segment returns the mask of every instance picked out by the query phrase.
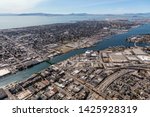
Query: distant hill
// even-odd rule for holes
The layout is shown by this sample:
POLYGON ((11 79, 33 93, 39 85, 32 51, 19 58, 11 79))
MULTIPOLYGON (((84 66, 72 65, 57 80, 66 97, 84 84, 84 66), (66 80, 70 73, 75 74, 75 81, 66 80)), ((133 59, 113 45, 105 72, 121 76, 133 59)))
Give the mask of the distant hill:
POLYGON ((41 13, 25 13, 21 14, 17 14, 20 16, 59 16, 63 14, 53 14, 41 13))
POLYGON ((12 14, 6 13, 8 14, 0 14, 0 16, 60 16, 64 14, 54 14, 40 13, 26 13, 16 14, 12 14))
POLYGON ((22 14, 17 14, 20 16, 62 16, 75 15, 80 16, 91 15, 93 14, 82 13, 78 13, 64 14, 54 14, 40 13, 24 13, 22 14))
POLYGON ((132 14, 134 13, 124 14, 94 14, 82 13, 78 13, 64 14, 55 14, 41 13, 28 13, 14 14, 9 13, 5 14, 0 14, 0 16, 86 16, 87 14, 87 16, 91 15, 104 16, 122 16, 137 17, 150 17, 150 13, 140 13, 132 14))

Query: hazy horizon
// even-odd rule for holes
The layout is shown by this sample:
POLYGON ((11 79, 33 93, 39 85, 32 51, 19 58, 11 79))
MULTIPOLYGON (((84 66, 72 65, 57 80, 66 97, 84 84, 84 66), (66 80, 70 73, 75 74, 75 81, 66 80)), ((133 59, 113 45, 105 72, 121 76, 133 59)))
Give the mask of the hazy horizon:
POLYGON ((94 13, 96 14, 92 13, 81 13, 83 12, 75 13, 53 13, 39 12, 23 12, 21 13, 0 13, 0 15, 18 15, 29 14, 33 15, 31 14, 43 14, 47 15, 45 14, 50 15, 76 15, 80 14, 83 15, 81 14, 86 15, 129 15, 127 14, 131 15, 129 14, 133 15, 136 14, 134 15, 139 14, 150 14, 150 12, 141 13, 143 12, 134 13, 130 12, 132 13, 121 13, 123 14, 119 13, 118 14, 116 13, 112 13, 100 14, 96 13, 98 14, 94 13))
POLYGON ((145 13, 149 13, 150 11, 150 6, 149 8, 150 2, 149 0, 126 0, 77 0, 73 1, 67 0, 27 0, 0 0, 0 14, 11 14, 38 13, 57 14, 65 14, 78 13, 97 14, 128 14, 145 13))

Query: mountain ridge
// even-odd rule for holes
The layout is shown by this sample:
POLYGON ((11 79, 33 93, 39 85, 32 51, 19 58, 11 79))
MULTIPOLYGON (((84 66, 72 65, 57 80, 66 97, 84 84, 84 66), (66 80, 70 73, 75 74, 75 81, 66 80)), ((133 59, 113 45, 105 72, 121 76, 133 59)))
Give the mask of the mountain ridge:
POLYGON ((81 16, 92 15, 107 16, 116 16, 123 15, 127 16, 128 14, 130 16, 135 15, 133 16, 138 15, 138 16, 149 15, 150 17, 150 13, 132 13, 118 14, 95 14, 81 13, 77 13, 63 14, 57 14, 43 13, 22 13, 18 14, 12 13, 0 13, 0 16, 71 16, 69 15, 77 16, 81 16))

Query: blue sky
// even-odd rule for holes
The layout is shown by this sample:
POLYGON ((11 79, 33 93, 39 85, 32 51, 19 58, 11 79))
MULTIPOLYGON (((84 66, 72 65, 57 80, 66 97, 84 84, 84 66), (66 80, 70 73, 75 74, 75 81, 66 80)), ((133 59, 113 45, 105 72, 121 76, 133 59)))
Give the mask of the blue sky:
POLYGON ((78 13, 82 13, 101 14, 114 14, 133 13, 145 13, 150 12, 150 0, 0 0, 0 13, 26 13, 33 12, 31 13, 39 12, 48 13, 59 14, 78 13))

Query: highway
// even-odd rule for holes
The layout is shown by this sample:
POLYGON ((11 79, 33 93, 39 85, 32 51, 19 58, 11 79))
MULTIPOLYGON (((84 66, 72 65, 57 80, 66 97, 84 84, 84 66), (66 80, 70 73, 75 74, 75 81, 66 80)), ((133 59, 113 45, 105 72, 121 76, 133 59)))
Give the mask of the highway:
POLYGON ((105 81, 104 79, 98 88, 97 88, 101 93, 105 91, 108 86, 117 79, 122 76, 132 71, 130 70, 123 69, 121 70, 116 72, 106 78, 105 77, 105 81))

